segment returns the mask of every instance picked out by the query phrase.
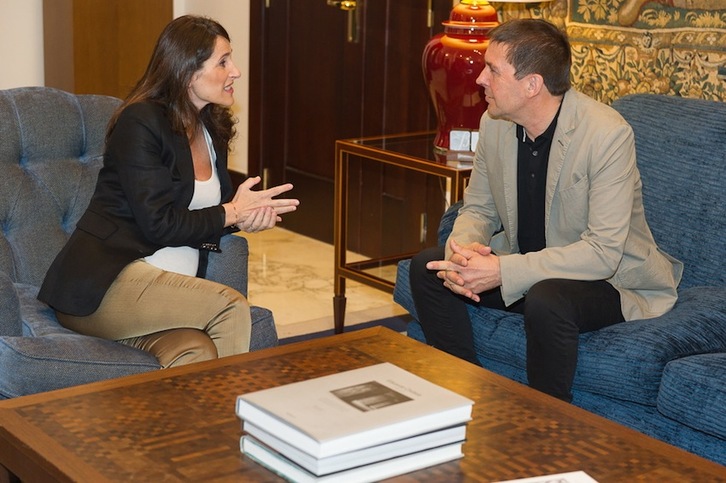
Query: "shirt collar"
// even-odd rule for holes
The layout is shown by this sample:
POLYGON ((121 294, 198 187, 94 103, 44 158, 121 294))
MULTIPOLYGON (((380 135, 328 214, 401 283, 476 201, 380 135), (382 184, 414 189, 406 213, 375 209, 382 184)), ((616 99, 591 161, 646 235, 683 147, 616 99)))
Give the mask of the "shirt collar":
POLYGON ((556 113, 556 114, 547 129, 542 134, 532 141, 529 141, 526 135, 526 131, 524 127, 518 124, 517 125, 517 138, 523 143, 532 143, 536 141, 541 141, 545 139, 552 140, 557 124, 558 119, 562 106, 562 101, 560 101, 560 104, 556 113))

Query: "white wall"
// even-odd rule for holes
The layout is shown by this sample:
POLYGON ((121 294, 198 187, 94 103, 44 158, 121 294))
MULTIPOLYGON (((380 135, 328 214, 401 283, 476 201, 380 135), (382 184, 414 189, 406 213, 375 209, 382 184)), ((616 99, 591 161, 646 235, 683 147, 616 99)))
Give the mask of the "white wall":
POLYGON ((239 121, 236 127, 237 135, 233 143, 229 158, 229 166, 232 170, 243 173, 248 173, 248 139, 249 85, 248 81, 249 65, 249 56, 250 0, 173 0, 174 18, 186 14, 204 15, 210 17, 222 24, 228 32, 232 41, 233 55, 233 60, 243 74, 235 83, 235 101, 234 112, 239 121))
POLYGON ((0 89, 4 89, 18 87, 44 85, 43 36, 42 0, 0 0, 0 89))

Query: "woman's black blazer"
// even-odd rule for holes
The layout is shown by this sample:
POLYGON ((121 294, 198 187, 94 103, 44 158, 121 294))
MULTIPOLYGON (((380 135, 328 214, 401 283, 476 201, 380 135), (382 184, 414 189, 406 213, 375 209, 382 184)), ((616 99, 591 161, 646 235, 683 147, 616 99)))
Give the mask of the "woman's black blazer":
MULTIPOLYGON (((220 205, 193 211, 188 209, 194 190, 194 173, 190 147, 186 137, 173 131, 162 105, 145 102, 130 105, 122 112, 108 140, 104 160, 90 204, 64 247, 57 256, 46 275, 38 297, 58 311, 77 316, 89 315, 97 309, 108 288, 122 269, 132 261, 152 254, 162 247, 189 246, 205 249, 215 249, 224 230, 224 210, 220 205)), ((216 166, 220 181, 223 202, 233 197, 231 181, 227 168, 227 146, 215 146, 217 157, 216 166)))

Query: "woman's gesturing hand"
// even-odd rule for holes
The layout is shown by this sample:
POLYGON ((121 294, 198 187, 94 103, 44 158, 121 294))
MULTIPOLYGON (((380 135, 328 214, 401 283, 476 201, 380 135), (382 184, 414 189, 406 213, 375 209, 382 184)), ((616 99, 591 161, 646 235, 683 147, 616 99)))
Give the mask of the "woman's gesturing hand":
POLYGON ((256 232, 274 227, 276 223, 282 221, 280 215, 291 212, 296 210, 300 202, 296 199, 275 199, 275 197, 291 190, 294 186, 289 183, 273 187, 265 190, 253 191, 252 188, 260 182, 261 178, 258 176, 249 178, 240 185, 232 201, 225 206, 227 217, 228 225, 236 224, 241 230, 248 232, 256 232))
POLYGON ((253 233, 269 229, 275 226, 277 222, 281 221, 281 218, 277 215, 272 207, 262 207, 251 212, 245 220, 236 225, 239 229, 248 233, 253 233))

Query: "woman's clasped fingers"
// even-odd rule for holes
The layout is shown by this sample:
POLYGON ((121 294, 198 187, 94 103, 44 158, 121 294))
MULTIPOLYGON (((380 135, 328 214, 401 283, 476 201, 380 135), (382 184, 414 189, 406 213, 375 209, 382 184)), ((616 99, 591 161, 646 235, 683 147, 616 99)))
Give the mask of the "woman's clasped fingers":
POLYGON ((275 226, 277 222, 282 221, 271 207, 263 207, 253 211, 246 217, 244 221, 240 222, 237 226, 242 230, 249 233, 253 233, 271 228, 275 226))
POLYGON ((270 201, 270 205, 278 215, 289 213, 295 211, 300 203, 298 199, 274 199, 270 201))

